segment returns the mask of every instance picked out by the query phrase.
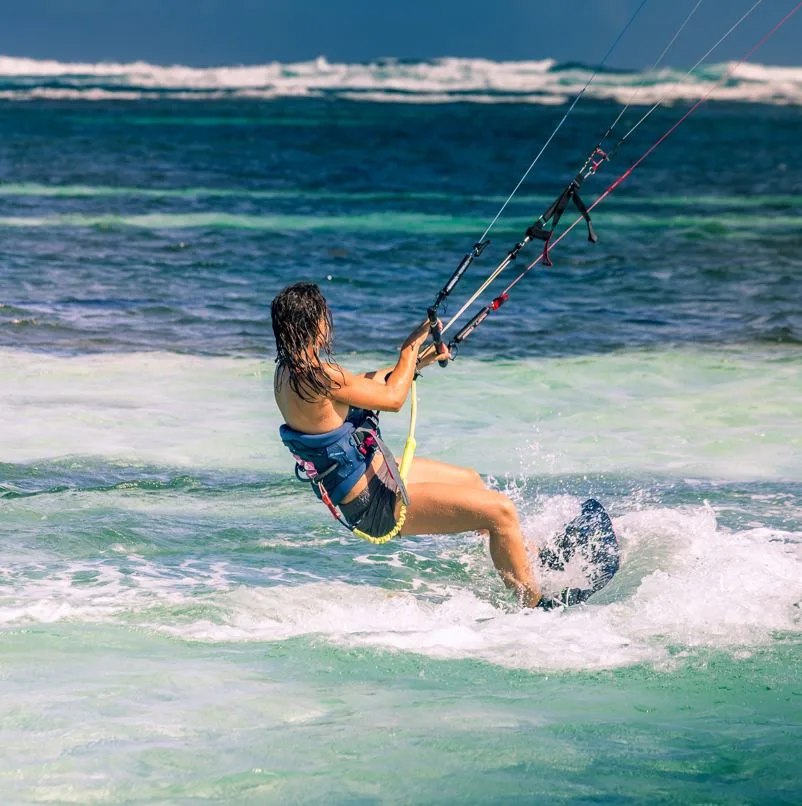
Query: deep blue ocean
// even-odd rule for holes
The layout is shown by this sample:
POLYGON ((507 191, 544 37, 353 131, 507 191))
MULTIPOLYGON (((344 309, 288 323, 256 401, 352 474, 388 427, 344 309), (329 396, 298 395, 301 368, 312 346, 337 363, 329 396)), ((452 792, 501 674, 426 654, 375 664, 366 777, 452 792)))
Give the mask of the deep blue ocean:
MULTIPOLYGON (((0 710, 2 803, 169 804, 801 803, 802 722, 802 217, 801 72, 760 67, 729 81, 593 213, 599 244, 589 244, 580 226, 553 251, 554 268, 535 267, 445 369, 428 369, 420 383, 419 454, 472 466, 516 499, 531 546, 545 546, 589 494, 606 504, 622 542, 623 564, 613 583, 585 606, 552 613, 519 611, 496 575, 480 535, 406 537, 379 548, 351 538, 292 476, 292 461, 277 439, 269 304, 285 283, 318 281, 334 312, 338 359, 353 370, 383 366, 495 214, 559 119, 588 69, 542 63, 514 67, 454 60, 427 65, 336 66, 321 62, 279 70, 282 82, 255 91, 249 74, 117 73, 110 67, 0 63, 0 710)), ((505 212, 443 315, 448 319, 577 171, 641 76, 603 72, 505 212)), ((582 190, 592 202, 701 96, 698 87, 669 73, 650 82, 621 125, 635 122, 664 92, 670 96, 582 190)), ((538 255, 530 246, 486 295, 485 303, 538 255)), ((405 414, 385 417, 386 437, 400 450, 407 425, 405 414)))

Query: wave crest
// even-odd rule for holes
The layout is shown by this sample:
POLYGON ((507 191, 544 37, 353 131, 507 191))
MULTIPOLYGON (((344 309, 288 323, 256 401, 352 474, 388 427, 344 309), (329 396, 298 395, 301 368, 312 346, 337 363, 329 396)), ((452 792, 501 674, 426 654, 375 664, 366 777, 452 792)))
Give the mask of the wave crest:
MULTIPOLYGON (((181 65, 163 66, 146 63, 71 63, 0 56, 0 100, 58 99, 63 100, 129 100, 147 97, 164 97, 176 100, 240 98, 266 100, 287 97, 333 97, 353 100, 444 103, 460 101, 489 103, 512 102, 552 105, 568 102, 583 87, 595 68, 575 63, 561 64, 551 60, 498 62, 485 59, 443 58, 425 61, 379 60, 368 63, 332 63, 323 57, 305 62, 199 68, 181 65)), ((651 72, 602 70, 588 89, 588 96, 603 101, 628 102, 637 86, 645 82, 633 102, 643 105, 698 100, 734 65, 721 64, 704 67, 689 76, 681 70, 667 68, 651 72)), ((802 106, 802 68, 742 64, 735 68, 731 78, 711 94, 713 100, 802 106)))

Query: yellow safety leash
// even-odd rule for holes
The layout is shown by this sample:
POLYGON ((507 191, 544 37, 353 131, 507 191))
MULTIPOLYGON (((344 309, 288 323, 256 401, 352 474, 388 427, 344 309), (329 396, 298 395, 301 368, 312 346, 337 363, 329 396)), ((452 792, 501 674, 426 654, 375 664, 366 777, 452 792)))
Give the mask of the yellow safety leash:
MULTIPOLYGON (((405 484, 410 469, 416 448, 415 434, 417 415, 417 401, 416 384, 413 380, 411 387, 410 416, 409 431, 405 445, 399 469, 401 479, 405 484)), ((407 504, 402 501, 396 523, 393 529, 385 535, 376 537, 368 534, 356 528, 352 528, 353 534, 375 545, 381 545, 388 542, 399 534, 405 523, 407 515, 407 504)), ((389 461, 386 457, 384 461, 389 461)))

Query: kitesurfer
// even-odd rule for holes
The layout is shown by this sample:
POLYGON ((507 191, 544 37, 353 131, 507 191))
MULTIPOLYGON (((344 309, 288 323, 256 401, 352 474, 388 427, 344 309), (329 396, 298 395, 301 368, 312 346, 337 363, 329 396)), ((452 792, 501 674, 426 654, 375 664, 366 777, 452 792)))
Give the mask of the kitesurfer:
POLYGON ((296 458, 299 478, 310 481, 317 495, 346 526, 369 539, 388 535, 451 534, 475 530, 488 534, 490 555, 505 584, 516 591, 523 605, 534 608, 542 596, 532 573, 515 506, 507 495, 488 489, 476 471, 424 458, 413 458, 404 484, 394 458, 385 449, 378 427, 377 412, 398 412, 406 400, 417 371, 445 356, 433 350, 419 363, 419 354, 430 333, 429 321, 415 328, 403 343, 396 364, 390 368, 357 375, 343 368, 332 356, 333 322, 327 303, 316 283, 298 282, 283 289, 272 302, 272 322, 277 349, 274 389, 276 402, 284 420, 280 436, 296 458))

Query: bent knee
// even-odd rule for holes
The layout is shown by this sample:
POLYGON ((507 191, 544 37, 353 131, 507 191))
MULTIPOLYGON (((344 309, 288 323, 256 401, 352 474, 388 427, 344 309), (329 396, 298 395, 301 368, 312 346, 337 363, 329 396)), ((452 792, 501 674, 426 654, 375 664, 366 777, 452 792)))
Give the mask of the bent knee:
POLYGON ((479 473, 475 469, 471 468, 465 468, 466 482, 472 486, 477 487, 485 487, 484 481, 479 473))
POLYGON ((518 516, 516 508, 511 499, 502 493, 497 493, 496 514, 496 519, 500 525, 518 524, 518 516))

